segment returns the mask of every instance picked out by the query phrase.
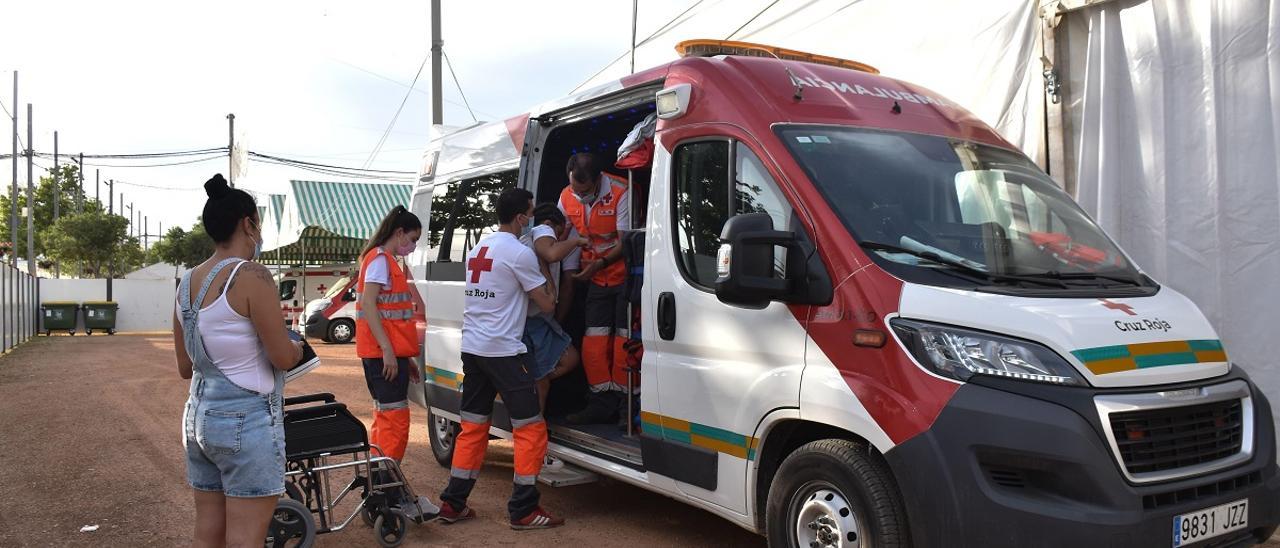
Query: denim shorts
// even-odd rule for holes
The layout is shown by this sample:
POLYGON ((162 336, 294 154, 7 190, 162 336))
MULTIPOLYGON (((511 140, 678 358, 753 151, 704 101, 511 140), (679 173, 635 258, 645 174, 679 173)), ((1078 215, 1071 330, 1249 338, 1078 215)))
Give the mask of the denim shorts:
POLYGON ((528 348, 531 358, 532 366, 529 371, 534 380, 540 380, 548 375, 553 371, 559 360, 571 343, 569 335, 551 318, 541 315, 534 315, 526 319, 523 341, 528 348))
MULTIPOLYGON (((250 397, 222 398, 190 398, 184 411, 184 445, 186 452, 188 482, 195 490, 220 492, 229 497, 254 497, 277 496, 284 492, 285 460, 285 442, 280 404, 271 394, 261 395, 234 386, 250 397)), ((215 380, 231 384, 224 378, 215 380)))

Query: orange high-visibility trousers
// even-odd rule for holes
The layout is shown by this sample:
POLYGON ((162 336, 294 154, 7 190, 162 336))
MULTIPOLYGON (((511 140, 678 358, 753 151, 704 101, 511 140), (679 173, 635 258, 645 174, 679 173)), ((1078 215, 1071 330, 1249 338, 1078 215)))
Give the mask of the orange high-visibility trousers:
MULTIPOLYGON (((628 363, 625 345, 630 335, 626 301, 623 286, 602 286, 591 283, 588 288, 585 313, 586 327, 583 339, 582 358, 583 369, 592 392, 616 391, 625 392, 627 385, 627 371, 628 363)), ((638 370, 633 378, 633 392, 639 389, 638 370)))

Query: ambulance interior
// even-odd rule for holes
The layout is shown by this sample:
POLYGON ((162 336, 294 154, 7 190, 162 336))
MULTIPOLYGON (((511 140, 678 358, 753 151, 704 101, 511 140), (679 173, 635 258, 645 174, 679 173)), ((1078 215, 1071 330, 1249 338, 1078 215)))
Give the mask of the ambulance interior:
MULTIPOLYGON (((566 166, 570 157, 579 152, 592 152, 605 172, 630 181, 632 227, 642 232, 645 225, 648 191, 651 174, 651 158, 640 166, 622 170, 615 165, 619 151, 631 130, 655 112, 655 104, 651 101, 634 103, 575 121, 553 126, 544 143, 536 187, 535 203, 556 202, 567 183, 566 166)), ((564 422, 564 416, 585 406, 588 388, 583 369, 580 365, 567 375, 553 381, 546 412, 552 435, 557 441, 595 452, 630 465, 639 465, 641 461, 637 429, 630 438, 617 424, 571 425, 564 422)), ((585 326, 584 321, 586 282, 577 282, 573 292, 573 302, 564 326, 579 351, 585 326)), ((633 424, 638 424, 639 397, 633 400, 633 424)))

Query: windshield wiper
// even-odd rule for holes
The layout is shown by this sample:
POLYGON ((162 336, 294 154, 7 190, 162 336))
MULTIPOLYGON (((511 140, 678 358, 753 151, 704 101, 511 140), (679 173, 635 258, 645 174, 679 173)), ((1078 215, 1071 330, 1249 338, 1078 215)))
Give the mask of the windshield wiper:
POLYGON ((1141 287, 1147 285, 1136 278, 1114 275, 1089 272, 1062 272, 1054 270, 1032 273, 1023 273, 1019 276, 1039 277, 1062 280, 1106 280, 1141 287))
POLYGON ((1067 289, 1066 284, 1059 280, 1042 277, 1031 277, 1007 274, 999 274, 976 268, 960 262, 946 258, 934 252, 917 250, 886 243, 870 241, 862 241, 858 244, 865 249, 906 254, 933 262, 967 274, 971 277, 977 277, 984 281, 1027 282, 1067 289))

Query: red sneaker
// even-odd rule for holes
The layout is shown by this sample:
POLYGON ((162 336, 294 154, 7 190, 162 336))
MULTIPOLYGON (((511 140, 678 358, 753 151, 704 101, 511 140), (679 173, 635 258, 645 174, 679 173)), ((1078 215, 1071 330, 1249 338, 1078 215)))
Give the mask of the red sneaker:
POLYGON ((511 520, 511 528, 515 530, 524 530, 547 529, 561 526, 565 524, 565 519, 554 517, 539 506, 532 512, 523 518, 518 520, 511 520))
POLYGON ((461 521, 472 519, 476 517, 475 511, 469 507, 464 506, 462 509, 455 509, 450 503, 442 501, 439 512, 436 519, 448 524, 452 524, 461 521))

